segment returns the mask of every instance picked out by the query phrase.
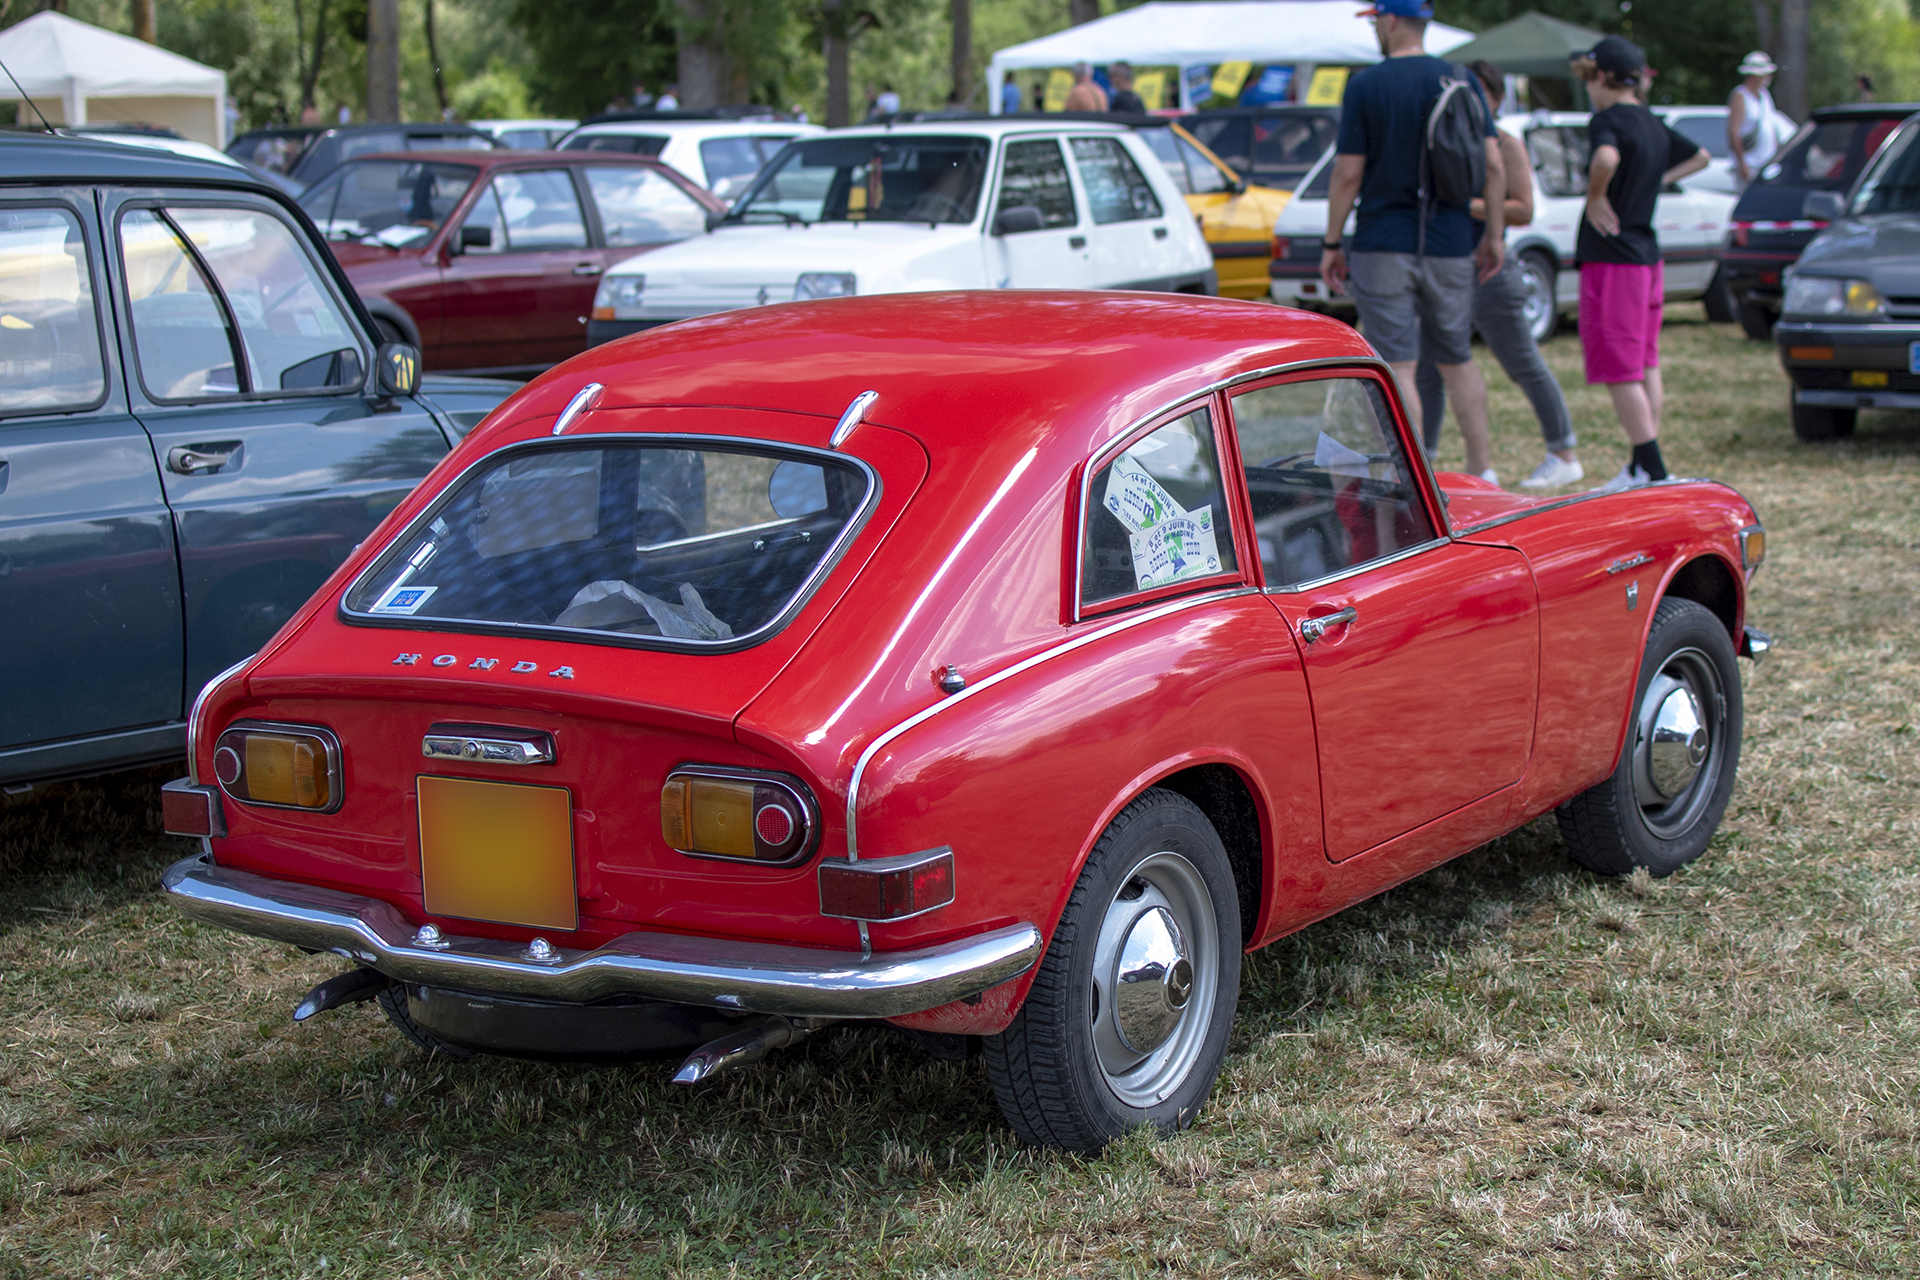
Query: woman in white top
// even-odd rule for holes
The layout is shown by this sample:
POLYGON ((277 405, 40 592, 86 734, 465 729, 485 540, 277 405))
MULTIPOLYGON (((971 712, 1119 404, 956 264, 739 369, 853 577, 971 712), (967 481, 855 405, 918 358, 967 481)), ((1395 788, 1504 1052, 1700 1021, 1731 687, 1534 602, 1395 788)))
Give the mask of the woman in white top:
POLYGON ((1774 106, 1768 87, 1777 67, 1765 52, 1755 51, 1745 56, 1738 69, 1743 79, 1730 95, 1727 127, 1730 152, 1739 185, 1744 188, 1773 155, 1779 145, 1774 106))

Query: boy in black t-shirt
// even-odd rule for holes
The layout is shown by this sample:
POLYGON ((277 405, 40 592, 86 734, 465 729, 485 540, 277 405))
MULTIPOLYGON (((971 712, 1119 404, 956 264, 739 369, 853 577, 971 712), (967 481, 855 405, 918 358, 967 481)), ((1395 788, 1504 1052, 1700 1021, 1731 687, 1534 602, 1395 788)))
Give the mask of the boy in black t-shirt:
POLYGON ((1573 63, 1574 71, 1585 82, 1596 109, 1588 127, 1591 159, 1586 207, 1575 248, 1580 270, 1580 328, 1588 383, 1607 383, 1614 407, 1633 447, 1631 460, 1600 489, 1616 489, 1667 478, 1657 439, 1664 396, 1657 358, 1664 289, 1660 247, 1652 224, 1661 187, 1706 166, 1709 157, 1695 143, 1661 123, 1637 98, 1637 88, 1648 72, 1641 49, 1619 36, 1607 36, 1573 63))

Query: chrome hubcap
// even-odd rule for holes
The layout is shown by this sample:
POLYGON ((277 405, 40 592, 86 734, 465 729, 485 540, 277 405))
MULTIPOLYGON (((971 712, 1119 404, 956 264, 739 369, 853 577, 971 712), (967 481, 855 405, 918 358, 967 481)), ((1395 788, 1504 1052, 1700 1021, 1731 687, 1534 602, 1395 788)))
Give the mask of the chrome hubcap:
POLYGON ((1710 799, 1719 775, 1718 740, 1725 712, 1725 697, 1717 671, 1705 652, 1689 648, 1676 652, 1664 662, 1644 693, 1635 717, 1632 778, 1635 798, 1650 831, 1663 838, 1675 838, 1695 821, 1710 799))
POLYGON ((1219 939, 1211 897, 1197 869, 1179 853, 1164 851, 1149 855, 1137 864, 1106 909, 1094 950, 1092 1003, 1094 1049, 1107 1085, 1121 1101, 1138 1108, 1153 1107, 1173 1094, 1189 1076, 1204 1047, 1219 976, 1219 939))
POLYGON ((1530 263, 1523 263, 1524 294, 1522 304, 1522 315, 1531 332, 1538 336, 1549 308, 1552 304, 1552 284, 1530 263))

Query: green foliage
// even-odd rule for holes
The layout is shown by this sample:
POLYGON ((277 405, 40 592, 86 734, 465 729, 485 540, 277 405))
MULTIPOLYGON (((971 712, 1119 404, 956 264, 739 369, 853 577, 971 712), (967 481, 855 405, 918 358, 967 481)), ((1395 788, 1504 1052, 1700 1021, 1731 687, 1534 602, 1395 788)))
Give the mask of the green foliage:
POLYGON ((531 58, 524 73, 532 96, 546 111, 565 116, 583 116, 604 109, 611 101, 628 95, 635 79, 643 79, 654 92, 675 77, 675 38, 671 0, 510 0, 505 12, 514 28, 522 34, 531 58))

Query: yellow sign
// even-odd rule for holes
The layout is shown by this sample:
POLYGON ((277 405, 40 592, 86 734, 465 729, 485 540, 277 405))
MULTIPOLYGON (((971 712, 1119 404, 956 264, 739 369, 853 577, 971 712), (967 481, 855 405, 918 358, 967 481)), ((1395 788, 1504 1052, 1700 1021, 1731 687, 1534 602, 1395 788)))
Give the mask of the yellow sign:
POLYGON ((1233 61, 1220 64, 1215 70, 1211 83, 1211 91, 1214 96, 1231 100, 1237 99, 1251 71, 1252 63, 1247 61, 1233 61))
POLYGON ((1045 88, 1043 106, 1044 111, 1056 112, 1063 110, 1074 83, 1071 71, 1061 68, 1057 68, 1051 71, 1045 88))
POLYGON ((1136 76, 1133 87, 1148 111, 1156 111, 1162 108, 1165 100, 1167 75, 1165 71, 1145 71, 1136 76))
POLYGON ((1343 67, 1320 67, 1315 70, 1305 101, 1307 105, 1325 106, 1341 104, 1350 69, 1343 67))

